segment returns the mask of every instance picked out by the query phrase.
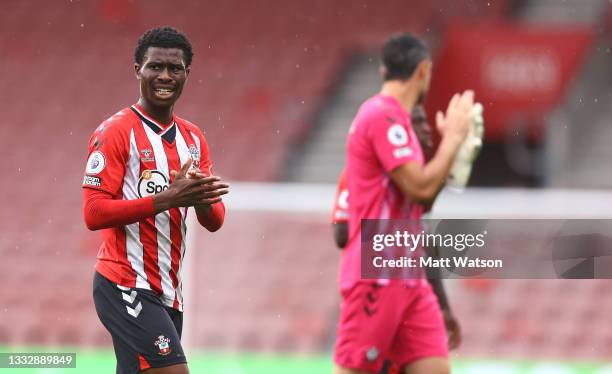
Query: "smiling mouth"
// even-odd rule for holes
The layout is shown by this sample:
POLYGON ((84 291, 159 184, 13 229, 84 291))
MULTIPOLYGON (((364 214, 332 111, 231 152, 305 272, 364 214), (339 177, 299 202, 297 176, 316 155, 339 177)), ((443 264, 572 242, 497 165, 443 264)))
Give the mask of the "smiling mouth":
POLYGON ((166 88, 158 88, 154 89, 155 96, 162 98, 166 98, 170 97, 174 94, 174 90, 166 88))

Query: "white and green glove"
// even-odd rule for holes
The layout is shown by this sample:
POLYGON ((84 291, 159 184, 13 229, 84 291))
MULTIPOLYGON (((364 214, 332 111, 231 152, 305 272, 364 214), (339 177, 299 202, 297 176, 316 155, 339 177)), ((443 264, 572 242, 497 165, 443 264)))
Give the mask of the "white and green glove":
POLYGON ((448 181, 448 185, 453 188, 460 190, 464 189, 468 181, 471 174, 472 166, 478 155, 482 147, 484 131, 483 106, 479 103, 475 103, 472 109, 470 127, 466 138, 460 147, 456 155, 450 170, 448 181))

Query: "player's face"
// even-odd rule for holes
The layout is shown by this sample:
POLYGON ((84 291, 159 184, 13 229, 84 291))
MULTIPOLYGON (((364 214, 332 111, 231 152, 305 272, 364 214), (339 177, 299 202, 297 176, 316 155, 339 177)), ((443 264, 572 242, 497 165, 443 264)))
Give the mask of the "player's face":
POLYGON ((137 77, 140 81, 140 87, 141 97, 153 106, 162 107, 168 107, 173 106, 181 94, 189 72, 189 68, 185 66, 182 49, 170 48, 149 47, 144 56, 142 65, 138 64, 135 65, 136 73, 137 77))
POLYGON ((424 105, 415 105, 412 110, 411 113, 411 122, 414 124, 422 125, 424 127, 429 127, 425 110, 423 106, 424 105))
POLYGON ((423 106, 423 105, 418 104, 413 107, 411 114, 411 122, 414 130, 421 145, 423 151, 427 159, 431 158, 432 153, 433 145, 431 129, 427 120, 427 115, 423 106))

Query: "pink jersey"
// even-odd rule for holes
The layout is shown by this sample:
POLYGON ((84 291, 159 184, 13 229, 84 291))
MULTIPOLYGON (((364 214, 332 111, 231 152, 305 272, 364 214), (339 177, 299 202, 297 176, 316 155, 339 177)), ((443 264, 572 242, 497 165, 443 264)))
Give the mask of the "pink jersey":
MULTIPOLYGON (((170 170, 179 170, 191 157, 193 165, 212 175, 212 164, 209 158, 206 140, 198 127, 176 116, 171 124, 164 126, 153 119, 136 104, 117 113, 98 127, 90 139, 87 166, 82 187, 105 191, 117 199, 133 200, 150 196, 167 189, 173 178, 170 174, 170 170)), ((184 258, 187 208, 173 208, 129 225, 103 230, 104 241, 99 250, 96 270, 110 280, 122 286, 149 289, 158 294, 165 305, 183 311, 181 265, 184 258)))
POLYGON ((404 163, 413 162, 424 163, 424 156, 419 141, 410 124, 410 115, 404 110, 396 99, 388 96, 376 95, 362 104, 352 124, 348 135, 346 176, 348 191, 350 197, 349 212, 349 240, 347 246, 343 252, 340 269, 340 290, 348 289, 361 279, 361 231, 360 219, 402 219, 419 220, 424 210, 423 206, 407 199, 395 185, 390 176, 390 172, 404 163))

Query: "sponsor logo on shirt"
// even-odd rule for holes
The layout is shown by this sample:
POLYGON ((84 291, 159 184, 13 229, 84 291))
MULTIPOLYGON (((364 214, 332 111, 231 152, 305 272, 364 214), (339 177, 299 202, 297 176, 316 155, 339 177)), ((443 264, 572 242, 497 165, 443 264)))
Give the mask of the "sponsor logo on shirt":
POLYGON ((387 133, 387 136, 390 143, 395 146, 402 146, 408 144, 408 134, 405 128, 400 124, 395 124, 390 126, 387 133))
POLYGON ((98 177, 97 177, 86 175, 85 177, 84 175, 83 185, 88 185, 98 187, 101 185, 101 179, 98 177))
POLYGON ((169 188, 168 178, 161 172, 157 170, 144 170, 138 182, 138 191, 139 197, 146 197, 154 195, 166 190, 169 188))
POLYGON ((395 149, 393 152, 394 157, 397 158, 407 157, 412 155, 414 153, 413 152, 412 148, 408 147, 403 147, 401 148, 395 149))
POLYGON ((105 157, 101 151, 95 151, 90 154, 87 162, 86 171, 87 174, 97 174, 101 172, 105 167, 105 157))

